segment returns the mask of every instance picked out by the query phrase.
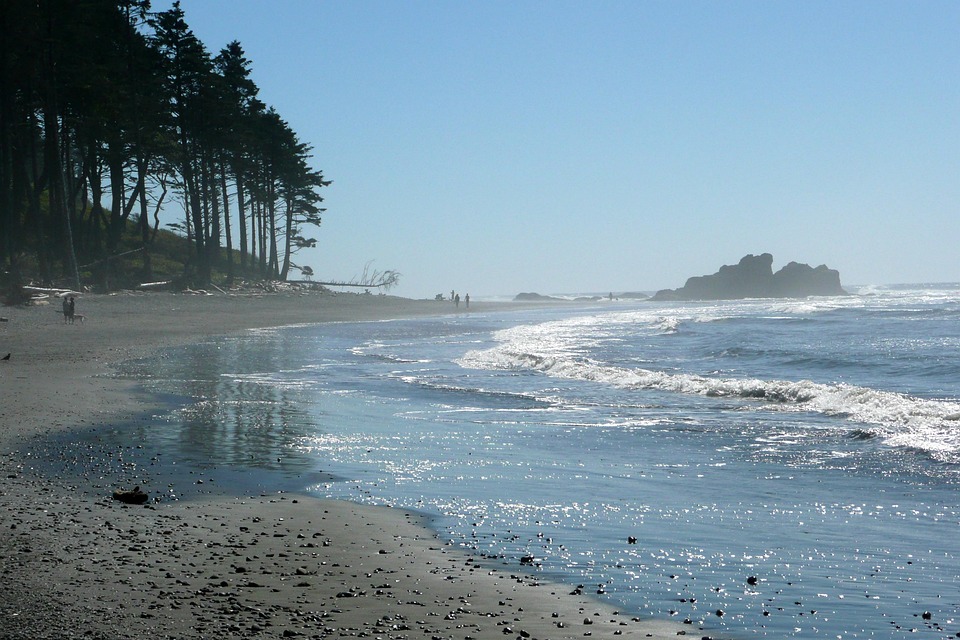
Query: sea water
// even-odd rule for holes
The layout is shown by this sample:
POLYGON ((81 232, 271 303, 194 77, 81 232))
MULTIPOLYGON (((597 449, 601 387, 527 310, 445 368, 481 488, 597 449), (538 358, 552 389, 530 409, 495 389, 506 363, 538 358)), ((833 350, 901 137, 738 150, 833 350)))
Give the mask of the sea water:
POLYGON ((153 456, 225 484, 297 488, 322 496, 406 508, 429 514, 441 537, 502 566, 536 572, 613 602, 629 613, 689 620, 694 637, 711 633, 736 638, 945 638, 960 633, 960 285, 862 288, 852 297, 672 303, 612 301, 487 314, 438 307, 439 317, 379 322, 327 324, 258 331, 172 350, 128 367, 153 392, 174 398, 171 411, 152 420, 136 437, 153 456))

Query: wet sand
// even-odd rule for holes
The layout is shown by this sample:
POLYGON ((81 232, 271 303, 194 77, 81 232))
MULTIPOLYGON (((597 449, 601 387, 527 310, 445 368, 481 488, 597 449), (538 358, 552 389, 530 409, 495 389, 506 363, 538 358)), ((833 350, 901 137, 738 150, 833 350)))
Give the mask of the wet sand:
MULTIPOLYGON (((630 637, 635 638, 706 637, 696 625, 634 618, 590 597, 591 589, 547 582, 518 565, 515 571, 484 566, 481 560, 444 543, 415 516, 402 510, 311 498, 290 493, 233 497, 210 492, 196 499, 127 505, 111 498, 123 479, 102 473, 55 473, 78 455, 107 455, 35 444, 73 430, 105 428, 150 409, 129 382, 108 375, 117 363, 173 345, 251 328, 315 322, 385 319, 460 312, 449 303, 349 294, 284 292, 261 295, 248 293, 205 295, 160 293, 81 297, 76 305, 85 322, 65 326, 56 298, 48 305, 0 308, 0 358, 0 371, 0 638, 315 638, 348 637, 444 639, 630 637)), ((517 308, 509 303, 472 303, 470 313, 517 308)))

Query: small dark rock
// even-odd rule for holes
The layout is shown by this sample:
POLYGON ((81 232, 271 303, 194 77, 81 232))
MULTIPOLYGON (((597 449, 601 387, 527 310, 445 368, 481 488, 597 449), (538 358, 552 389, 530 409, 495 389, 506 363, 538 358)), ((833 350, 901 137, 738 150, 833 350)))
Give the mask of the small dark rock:
POLYGON ((139 485, 130 490, 117 490, 113 492, 113 499, 128 504, 143 504, 148 500, 148 496, 145 492, 141 491, 139 485))

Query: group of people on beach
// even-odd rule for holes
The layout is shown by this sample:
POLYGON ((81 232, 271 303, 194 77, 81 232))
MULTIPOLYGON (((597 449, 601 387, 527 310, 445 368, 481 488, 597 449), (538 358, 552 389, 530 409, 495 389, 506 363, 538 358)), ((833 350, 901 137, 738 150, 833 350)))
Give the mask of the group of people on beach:
POLYGON ((76 315, 75 312, 75 296, 69 295, 71 296, 64 296, 62 304, 64 320, 64 324, 69 323, 74 324, 76 315))
MULTIPOLYGON (((456 307, 459 308, 461 298, 459 294, 454 291, 456 290, 451 290, 450 299, 454 302, 456 307)), ((468 292, 464 298, 465 306, 468 310, 470 305, 470 297, 468 292)))

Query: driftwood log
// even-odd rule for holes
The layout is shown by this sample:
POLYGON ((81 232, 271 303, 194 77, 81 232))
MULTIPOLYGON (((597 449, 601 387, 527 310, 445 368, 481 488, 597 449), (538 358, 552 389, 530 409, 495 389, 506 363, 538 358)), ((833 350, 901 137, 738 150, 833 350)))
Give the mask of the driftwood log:
POLYGON ((130 490, 125 490, 121 489, 113 491, 113 499, 128 504, 143 504, 148 500, 148 496, 145 492, 141 491, 139 485, 130 490))

